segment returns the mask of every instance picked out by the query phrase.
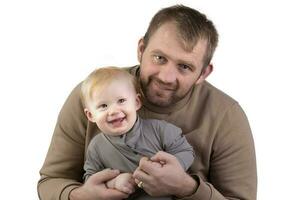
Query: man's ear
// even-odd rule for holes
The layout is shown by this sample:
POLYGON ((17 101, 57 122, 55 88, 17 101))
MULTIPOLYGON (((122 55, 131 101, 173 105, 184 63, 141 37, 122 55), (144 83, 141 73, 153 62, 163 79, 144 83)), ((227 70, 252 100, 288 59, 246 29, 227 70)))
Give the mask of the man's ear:
POLYGON ((136 111, 140 109, 142 105, 141 100, 141 94, 138 93, 136 96, 136 111))
POLYGON ((95 122, 93 118, 93 116, 91 112, 86 108, 85 107, 84 112, 87 117, 89 121, 94 122, 95 122))
POLYGON ((198 79, 195 83, 195 84, 199 84, 201 83, 212 73, 213 69, 213 65, 211 64, 209 64, 209 65, 202 69, 201 73, 198 79))
POLYGON ((139 63, 140 62, 141 63, 143 53, 145 49, 144 40, 145 39, 141 38, 138 43, 137 54, 139 63))

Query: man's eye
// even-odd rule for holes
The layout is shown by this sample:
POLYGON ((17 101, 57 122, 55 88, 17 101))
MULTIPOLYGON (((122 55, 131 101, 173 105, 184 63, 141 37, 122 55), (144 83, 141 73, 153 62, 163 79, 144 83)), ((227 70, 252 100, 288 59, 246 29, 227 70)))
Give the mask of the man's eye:
POLYGON ((186 70, 192 71, 192 68, 189 66, 185 64, 180 64, 179 66, 181 70, 187 71, 186 70))
POLYGON ((119 98, 118 103, 123 103, 127 100, 125 99, 120 99, 119 98))
POLYGON ((153 56, 156 58, 154 59, 160 60, 164 57, 157 55, 153 56))
POLYGON ((160 63, 158 64, 163 63, 166 61, 165 57, 157 55, 154 55, 154 62, 156 63, 160 63))

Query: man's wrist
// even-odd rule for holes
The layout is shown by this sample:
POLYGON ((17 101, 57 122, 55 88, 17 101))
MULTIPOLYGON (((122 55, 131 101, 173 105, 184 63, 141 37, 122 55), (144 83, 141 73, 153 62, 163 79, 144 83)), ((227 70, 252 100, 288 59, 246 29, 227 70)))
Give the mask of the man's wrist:
POLYGON ((182 180, 183 186, 179 191, 178 189, 178 194, 174 195, 178 198, 182 198, 193 195, 197 190, 199 186, 199 181, 198 177, 194 176, 191 176, 187 174, 186 175, 183 182, 182 180))
POLYGON ((82 190, 82 186, 75 188, 72 190, 71 191, 69 194, 69 200, 79 200, 84 198, 83 194, 81 190, 82 190))

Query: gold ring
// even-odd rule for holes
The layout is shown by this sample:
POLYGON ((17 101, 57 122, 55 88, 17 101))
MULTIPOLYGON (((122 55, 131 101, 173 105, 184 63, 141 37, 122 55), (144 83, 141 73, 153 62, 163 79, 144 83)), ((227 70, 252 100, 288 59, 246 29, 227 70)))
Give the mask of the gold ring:
POLYGON ((142 189, 143 187, 143 183, 144 182, 140 181, 137 186, 142 189))

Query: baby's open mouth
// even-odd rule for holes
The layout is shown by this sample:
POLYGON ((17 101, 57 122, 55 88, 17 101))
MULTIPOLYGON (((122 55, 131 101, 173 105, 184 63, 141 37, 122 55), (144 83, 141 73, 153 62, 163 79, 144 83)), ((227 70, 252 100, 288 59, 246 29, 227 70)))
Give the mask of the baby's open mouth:
POLYGON ((117 118, 108 122, 109 123, 115 126, 115 125, 119 125, 123 122, 126 117, 121 117, 123 118, 117 118))

